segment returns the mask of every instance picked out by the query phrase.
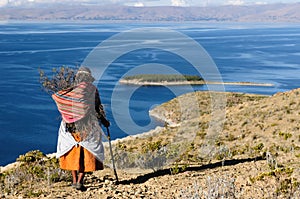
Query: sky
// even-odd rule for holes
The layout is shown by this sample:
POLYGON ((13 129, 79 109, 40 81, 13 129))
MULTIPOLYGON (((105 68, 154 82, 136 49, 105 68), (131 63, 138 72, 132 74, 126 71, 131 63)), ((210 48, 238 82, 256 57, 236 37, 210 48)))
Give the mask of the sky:
POLYGON ((300 0, 0 0, 0 7, 7 6, 7 5, 12 6, 24 6, 33 5, 37 3, 52 3, 56 2, 75 3, 73 2, 80 3, 88 3, 107 4, 111 4, 111 3, 115 4, 133 6, 170 6, 205 6, 228 5, 243 5, 260 4, 283 3, 291 3, 300 2, 300 0))

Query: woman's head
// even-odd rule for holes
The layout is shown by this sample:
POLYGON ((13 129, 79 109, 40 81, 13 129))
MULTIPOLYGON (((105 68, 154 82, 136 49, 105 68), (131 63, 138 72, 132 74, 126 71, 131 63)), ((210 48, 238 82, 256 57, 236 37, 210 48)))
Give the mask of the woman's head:
POLYGON ((78 69, 78 70, 75 76, 75 84, 78 84, 82 82, 88 82, 92 83, 95 80, 91 73, 91 71, 88 67, 82 66, 78 69))

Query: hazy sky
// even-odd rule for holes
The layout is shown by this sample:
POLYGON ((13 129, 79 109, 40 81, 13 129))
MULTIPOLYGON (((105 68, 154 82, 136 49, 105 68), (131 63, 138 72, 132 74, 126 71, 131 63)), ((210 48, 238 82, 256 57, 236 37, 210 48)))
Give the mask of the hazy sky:
POLYGON ((17 5, 21 5, 19 6, 25 5, 34 4, 38 2, 40 3, 63 2, 72 2, 93 3, 104 4, 111 3, 123 5, 138 6, 160 6, 164 5, 181 6, 202 6, 225 5, 241 5, 258 4, 281 3, 291 3, 300 2, 300 0, 0 0, 0 6, 12 5, 16 6, 17 5))

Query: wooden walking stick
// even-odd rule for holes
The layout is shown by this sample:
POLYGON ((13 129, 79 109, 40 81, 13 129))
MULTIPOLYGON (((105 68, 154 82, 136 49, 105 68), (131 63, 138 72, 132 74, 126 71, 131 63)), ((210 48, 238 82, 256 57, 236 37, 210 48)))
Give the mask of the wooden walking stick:
POLYGON ((114 158, 112 149, 111 142, 110 132, 108 127, 106 127, 107 131, 107 139, 108 137, 110 151, 112 163, 113 167, 114 173, 117 183, 119 182, 118 179, 118 177, 115 166, 114 158))

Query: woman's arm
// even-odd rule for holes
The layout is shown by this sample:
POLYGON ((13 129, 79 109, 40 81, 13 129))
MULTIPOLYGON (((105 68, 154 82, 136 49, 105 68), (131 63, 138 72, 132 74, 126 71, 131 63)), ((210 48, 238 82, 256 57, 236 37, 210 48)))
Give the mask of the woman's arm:
POLYGON ((110 126, 110 122, 106 119, 106 115, 100 99, 100 97, 98 89, 96 89, 95 96, 95 108, 97 115, 97 117, 105 127, 109 127, 110 126))

